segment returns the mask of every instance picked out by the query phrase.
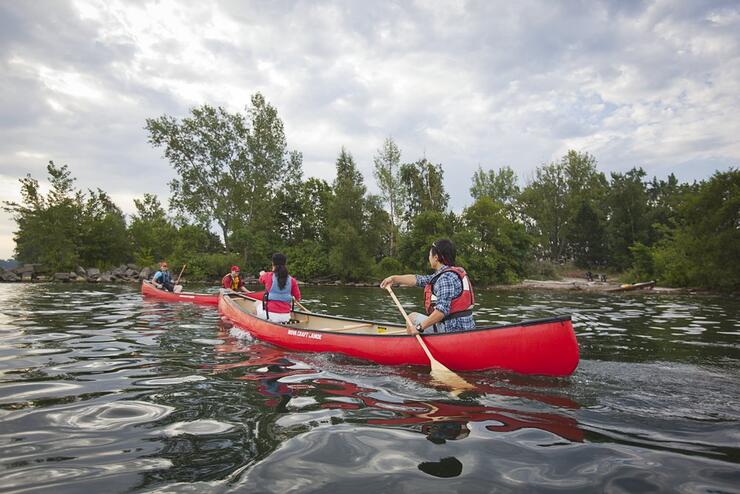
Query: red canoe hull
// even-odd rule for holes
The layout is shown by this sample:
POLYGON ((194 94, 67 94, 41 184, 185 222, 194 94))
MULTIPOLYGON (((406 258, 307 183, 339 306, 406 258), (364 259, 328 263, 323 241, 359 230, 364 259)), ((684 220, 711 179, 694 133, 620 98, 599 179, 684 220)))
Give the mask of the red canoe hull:
MULTIPOLYGON (((544 320, 532 321, 455 333, 425 335, 424 340, 432 354, 445 366, 455 371, 471 371, 499 369, 525 374, 567 376, 573 373, 579 363, 579 349, 569 316, 544 320)), ((283 348, 298 351, 339 353, 385 365, 429 365, 429 361, 415 338, 404 334, 396 335, 339 333, 327 330, 304 330, 259 319, 243 309, 222 291, 219 301, 219 310, 241 331, 245 331, 257 338, 283 348)))
POLYGON ((218 294, 202 294, 187 292, 174 293, 156 288, 150 281, 144 280, 142 283, 141 292, 143 296, 155 298, 166 301, 175 302, 188 302, 209 305, 218 305, 218 294))

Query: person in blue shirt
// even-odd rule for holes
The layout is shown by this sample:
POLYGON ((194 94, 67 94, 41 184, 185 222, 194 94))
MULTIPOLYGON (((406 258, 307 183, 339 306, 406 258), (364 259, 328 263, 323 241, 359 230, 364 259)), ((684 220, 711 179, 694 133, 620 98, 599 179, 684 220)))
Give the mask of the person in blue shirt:
POLYGON ((426 314, 412 313, 408 316, 414 325, 407 328, 409 334, 423 333, 426 329, 436 333, 465 331, 475 328, 472 310, 474 303, 474 295, 472 285, 464 269, 455 265, 456 250, 454 244, 449 239, 441 239, 434 242, 429 251, 429 263, 435 273, 428 275, 405 274, 386 277, 380 284, 381 289, 394 284, 405 286, 416 286, 424 288, 424 305, 426 314))
POLYGON ((168 270, 168 265, 166 261, 162 261, 160 264, 160 270, 156 272, 152 280, 158 288, 162 289, 163 288, 171 292, 175 291, 174 290, 174 283, 172 279, 171 275, 168 270))

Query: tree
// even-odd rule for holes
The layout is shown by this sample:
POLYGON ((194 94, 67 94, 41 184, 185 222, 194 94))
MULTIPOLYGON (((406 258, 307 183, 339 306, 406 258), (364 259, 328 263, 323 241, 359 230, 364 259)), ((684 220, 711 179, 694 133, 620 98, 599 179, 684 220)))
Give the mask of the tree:
POLYGON ((133 199, 136 211, 131 218, 131 222, 128 229, 133 248, 134 258, 139 265, 150 265, 169 257, 173 254, 177 232, 176 228, 167 217, 156 195, 145 193, 142 199, 133 199))
POLYGON ((406 222, 409 223, 415 216, 424 211, 430 211, 442 213, 447 209, 449 196, 445 191, 443 181, 443 171, 440 165, 434 165, 425 158, 414 163, 402 165, 400 169, 400 178, 405 200, 404 210, 406 222))
POLYGON ((463 227, 456 237, 460 255, 465 258, 465 265, 472 278, 481 283, 513 283, 524 276, 526 262, 529 256, 531 239, 526 233, 523 225, 512 221, 507 217, 505 206, 487 196, 482 196, 473 205, 465 209, 462 216, 463 227))
POLYGON ((552 261, 559 261, 564 257, 566 250, 565 233, 568 216, 568 192, 567 177, 563 166, 556 163, 537 167, 534 179, 521 194, 522 208, 527 218, 530 231, 537 238, 541 255, 548 258, 552 261))
POLYGON ((595 212, 597 222, 602 220, 607 183, 603 173, 596 171, 596 159, 587 153, 579 153, 570 149, 559 162, 541 166, 536 171, 535 179, 525 188, 520 198, 529 229, 537 237, 540 248, 540 255, 554 261, 561 262, 575 257, 575 249, 581 255, 588 246, 584 244, 591 233, 588 229, 594 224, 582 224, 578 221, 591 221, 595 219, 588 215, 595 212))
POLYGON ((350 153, 342 148, 336 163, 337 174, 333 184, 334 194, 328 209, 327 221, 328 225, 329 257, 333 270, 342 280, 360 280, 370 272, 370 253, 362 232, 365 218, 365 203, 364 196, 366 191, 361 174, 357 168, 350 153))
POLYGON ((5 201, 3 209, 12 214, 18 228, 14 236, 16 244, 15 255, 18 260, 27 263, 40 263, 45 268, 51 271, 68 271, 75 268, 79 260, 78 249, 78 227, 82 212, 83 195, 73 187, 74 180, 66 164, 58 168, 51 160, 47 167, 51 188, 46 198, 40 194, 38 181, 29 175, 20 179, 22 200, 21 204, 5 201))
POLYGON ((611 183, 607 199, 609 208, 608 233, 609 238, 610 256, 613 264, 620 269, 625 269, 631 265, 632 257, 629 249, 636 241, 647 245, 649 234, 648 198, 645 184, 643 180, 646 174, 642 168, 634 168, 623 174, 615 172, 611 173, 611 183))
POLYGON ((592 202, 585 199, 580 201, 573 223, 573 227, 569 236, 570 246, 576 265, 585 268, 592 268, 596 266, 602 266, 607 263, 608 255, 605 223, 599 212, 592 202))
POLYGON ((89 190, 80 216, 79 231, 79 261, 86 266, 94 266, 102 268, 123 263, 129 261, 131 257, 131 246, 127 230, 125 218, 121 210, 104 191, 99 188, 95 191, 89 190))
POLYGON ((382 149, 378 150, 374 160, 374 175, 380 189, 382 198, 389 208, 390 232, 389 230, 390 250, 389 254, 393 257, 396 253, 397 238, 401 217, 403 213, 402 193, 403 193, 399 171, 401 153, 398 147, 390 136, 384 142, 382 149))
POLYGON ((730 291, 737 291, 740 287, 740 266, 737 261, 740 256, 740 170, 731 169, 725 172, 717 172, 707 181, 701 183, 696 191, 686 193, 678 211, 681 217, 679 225, 670 231, 653 250, 655 270, 659 277, 670 284, 680 286, 692 286, 730 291))
POLYGON ((156 147, 164 147, 166 156, 179 176, 170 183, 173 196, 170 202, 173 209, 192 216, 197 223, 206 226, 216 223, 221 230, 227 250, 231 248, 231 236, 237 224, 246 225, 270 208, 275 195, 273 191, 283 178, 292 176, 296 169, 296 157, 288 154, 283 125, 274 107, 267 103, 260 92, 251 97, 251 106, 246 115, 229 113, 220 107, 216 108, 206 105, 191 110, 191 116, 181 120, 165 115, 157 119, 146 119, 146 128, 149 133, 149 142, 156 147))
POLYGON ((441 238, 453 238, 455 232, 456 220, 454 213, 445 214, 441 211, 427 211, 419 212, 412 220, 407 232, 401 239, 399 246, 399 256, 402 263, 416 272, 425 272, 429 270, 428 256, 430 248, 433 242, 441 238))
POLYGON ((472 198, 476 201, 484 197, 488 197, 504 206, 510 219, 515 220, 517 215, 516 208, 519 197, 521 193, 518 183, 518 179, 513 169, 507 166, 501 167, 497 173, 492 169, 485 173, 480 166, 473 176, 473 184, 470 190, 472 198))

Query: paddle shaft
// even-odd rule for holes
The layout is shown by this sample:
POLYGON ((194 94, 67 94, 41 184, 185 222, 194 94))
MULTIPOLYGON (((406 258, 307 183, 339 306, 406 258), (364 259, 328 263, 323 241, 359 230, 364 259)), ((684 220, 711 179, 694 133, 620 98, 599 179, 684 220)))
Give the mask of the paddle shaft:
POLYGON ((183 273, 187 265, 188 264, 184 264, 178 277, 175 283, 176 286, 178 284, 183 273))
MULTIPOLYGON (((400 303, 392 289, 389 284, 386 288, 409 326, 413 326, 413 323, 410 319, 405 310, 400 303)), ((434 358, 423 340, 417 332, 416 336, 417 340, 426 354, 430 361, 433 367, 435 366, 439 366, 442 368, 446 368, 434 358)))

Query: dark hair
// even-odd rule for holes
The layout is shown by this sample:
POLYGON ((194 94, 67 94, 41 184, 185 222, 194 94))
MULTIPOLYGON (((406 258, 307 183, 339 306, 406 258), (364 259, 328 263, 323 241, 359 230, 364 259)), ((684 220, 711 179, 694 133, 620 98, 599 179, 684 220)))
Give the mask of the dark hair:
POLYGON ((450 266, 455 266, 456 250, 454 245, 449 239, 440 239, 432 243, 431 250, 432 255, 437 255, 440 261, 444 264, 450 266))
POLYGON ((287 260, 285 255, 281 253, 274 253, 272 256, 272 263, 274 266, 274 270, 273 272, 277 274, 278 280, 278 285, 280 289, 284 289, 286 284, 288 275, 288 271, 286 265, 287 260))

